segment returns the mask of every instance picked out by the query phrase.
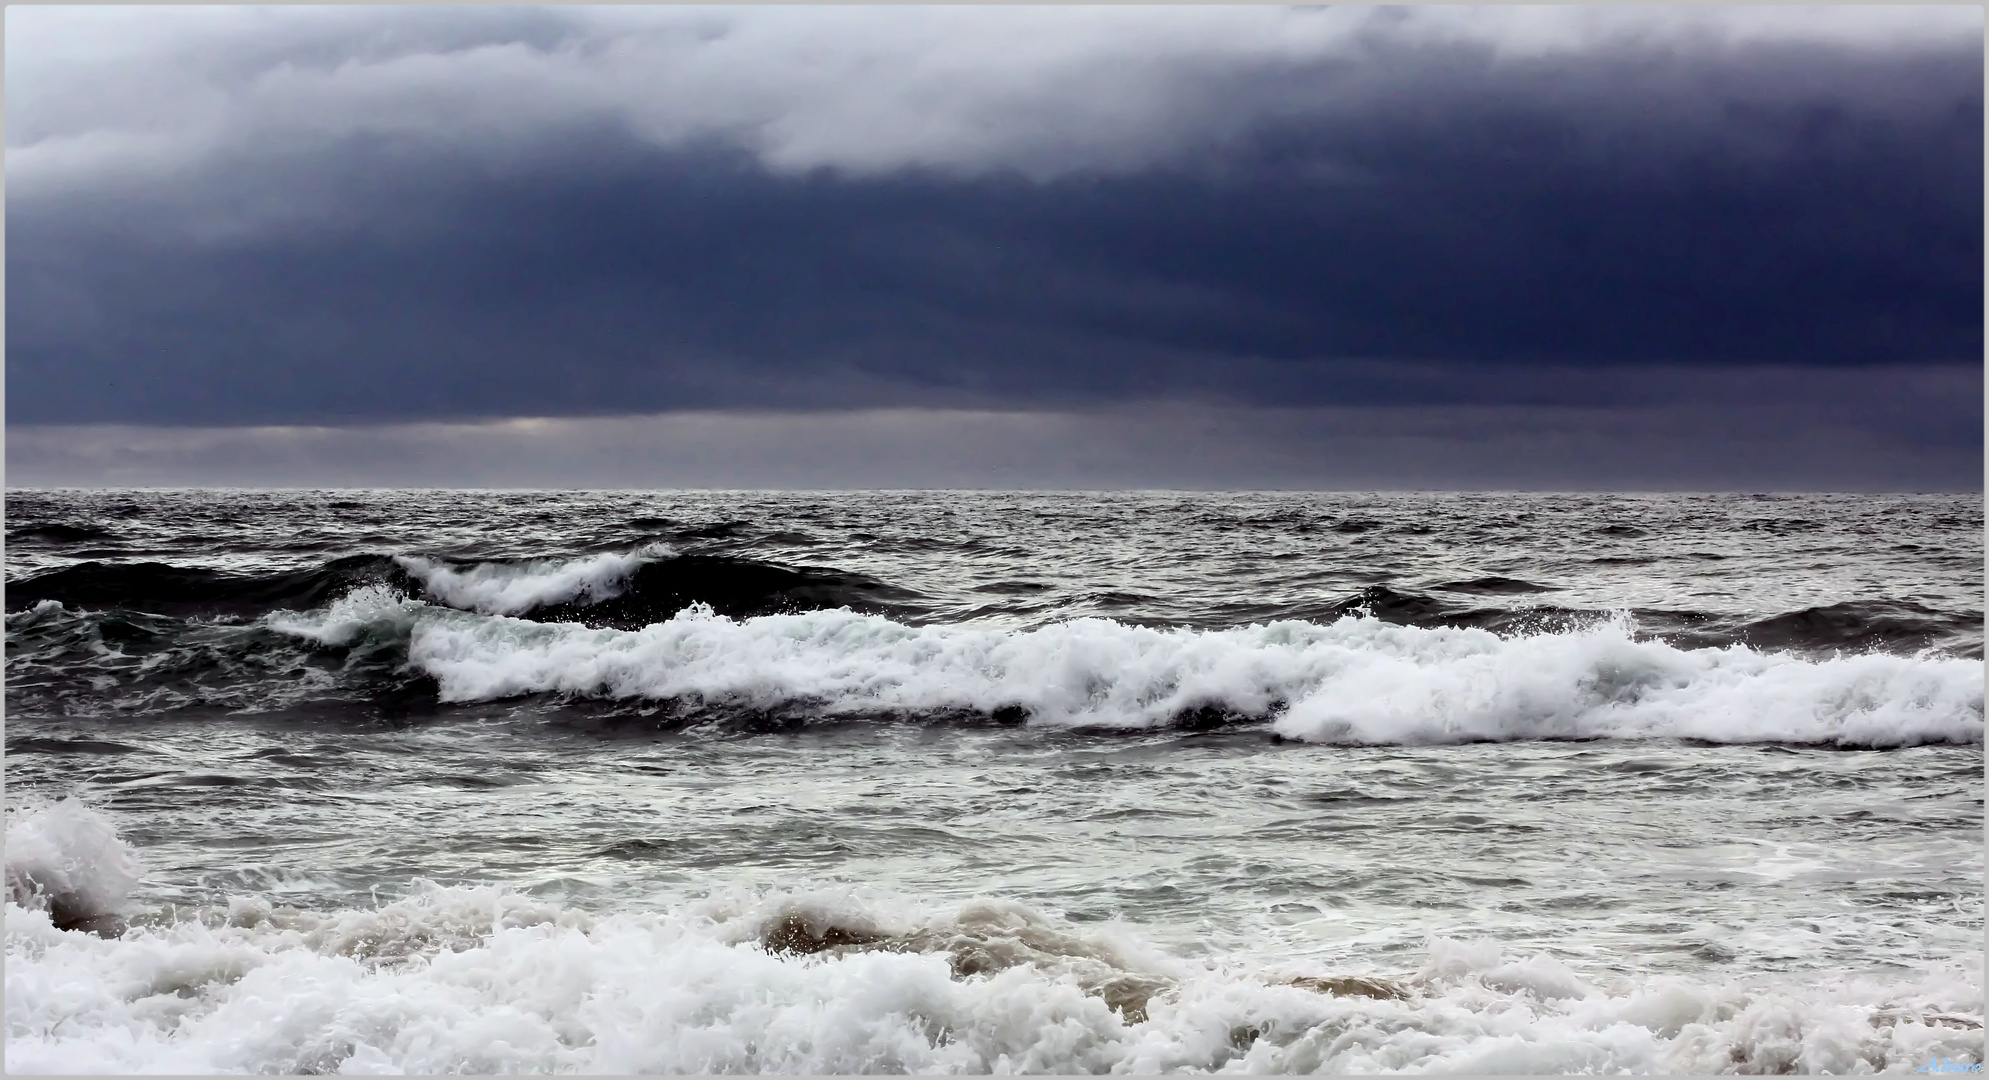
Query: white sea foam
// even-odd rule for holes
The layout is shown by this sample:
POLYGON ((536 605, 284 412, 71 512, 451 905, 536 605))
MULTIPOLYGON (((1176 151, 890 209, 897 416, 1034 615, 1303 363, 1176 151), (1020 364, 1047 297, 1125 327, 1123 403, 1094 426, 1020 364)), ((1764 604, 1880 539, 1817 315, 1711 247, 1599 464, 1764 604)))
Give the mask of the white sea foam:
POLYGON ((5 613, 5 625, 11 629, 19 629, 32 626, 48 618, 59 617, 67 610, 59 600, 43 599, 36 602, 32 607, 5 613))
POLYGON ((267 624, 278 631, 330 646, 348 646, 366 636, 383 641, 406 638, 424 615, 432 616, 436 609, 422 602, 409 600, 388 585, 370 585, 355 589, 324 608, 304 613, 278 612, 266 617, 267 624))
POLYGON ((635 632, 541 623, 440 610, 381 591, 357 593, 327 610, 275 624, 321 640, 347 640, 369 628, 407 636, 410 661, 437 679, 445 701, 477 701, 544 692, 619 698, 690 699, 761 709, 804 709, 826 715, 1022 708, 1039 725, 1137 728, 1163 726, 1199 708, 1272 719, 1277 733, 1303 741, 1355 744, 1427 744, 1543 738, 1689 738, 1720 742, 1781 742, 1874 747, 1981 742, 1984 729, 1983 673, 1979 662, 1932 655, 1849 654, 1820 659, 1734 647, 1690 650, 1636 637, 1626 619, 1569 631, 1505 637, 1481 630, 1412 628, 1352 616, 1329 624, 1285 622, 1223 630, 1151 629, 1088 618, 1022 631, 950 626, 910 627, 882 617, 834 610, 733 620, 697 607, 635 632))
POLYGON ((99 925, 123 912, 128 892, 141 876, 140 863, 109 821, 78 799, 70 798, 51 803, 33 803, 10 812, 5 830, 5 885, 10 904, 43 910, 54 920, 65 925, 99 925))
POLYGON ((667 545, 651 544, 630 552, 602 554, 570 560, 536 560, 518 563, 476 563, 464 568, 420 556, 396 556, 396 562, 420 582, 428 595, 448 606, 488 614, 519 615, 541 605, 575 602, 589 604, 617 597, 625 590, 628 578, 643 565, 674 555, 667 545))
POLYGON ((1162 956, 1113 931, 1079 930, 1013 904, 981 902, 954 908, 866 904, 853 895, 766 896, 753 903, 700 902, 672 912, 589 915, 486 888, 431 888, 377 910, 310 914, 242 901, 206 920, 132 929, 116 940, 56 929, 42 911, 6 906, 7 1067, 26 1072, 984 1072, 1650 1072, 1711 1073, 1908 1071, 1931 1059, 1980 1061, 1982 996, 1977 972, 1937 967, 1887 978, 1807 974, 1729 982, 1576 973, 1549 956, 1505 957, 1494 943, 1432 940, 1422 971, 1373 981, 1378 997, 1295 984, 1297 972, 1242 960, 1190 961, 1162 956), (883 942, 798 955, 770 945, 769 930, 785 919, 897 935, 883 942), (1021 945, 974 969, 959 960, 987 942, 1021 945))

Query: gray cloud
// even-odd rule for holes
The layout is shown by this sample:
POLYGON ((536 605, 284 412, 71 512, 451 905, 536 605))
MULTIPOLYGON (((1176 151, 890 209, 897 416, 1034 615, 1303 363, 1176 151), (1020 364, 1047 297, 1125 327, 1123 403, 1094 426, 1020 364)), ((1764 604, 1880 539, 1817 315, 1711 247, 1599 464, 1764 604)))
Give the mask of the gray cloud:
MULTIPOLYGON (((1040 179, 1069 172, 1141 170, 1244 137, 1254 123, 1308 113, 1358 112, 1432 74, 1419 55, 1490 68, 1548 68, 1608 53, 1653 58, 1687 53, 1719 59, 1805 49, 1878 56, 1980 46, 1981 11, 1955 7, 1413 9, 1216 7, 973 8, 123 9, 25 8, 8 13, 9 179, 29 198, 85 184, 157 179, 244 145, 335 143, 356 137, 413 135, 499 151, 533 135, 606 119, 663 148, 716 140, 743 147, 777 172, 827 167, 858 176, 917 166, 961 174, 1013 168, 1040 179)), ((1755 96, 1802 98, 1816 85, 1755 86, 1755 96)), ((1707 88, 1679 83, 1668 94, 1706 96, 1707 88)))
MULTIPOLYGON (((1982 260, 1981 11, 1963 8, 1160 9, 13 9, 8 10, 9 422, 41 433, 19 444, 35 476, 132 465, 83 453, 46 425, 360 426, 324 446, 416 445, 443 462, 505 417, 597 417, 602 432, 689 430, 629 414, 748 415, 736 432, 845 421, 796 413, 959 417, 1051 447, 1109 430, 1183 477, 1202 467, 1128 420, 1057 421, 1174 409, 1198 416, 1307 415, 1390 440, 1431 476, 1633 477, 1651 460, 1690 463, 1715 487, 1748 475, 1825 488, 1824 461, 1848 484, 1979 471, 1982 260), (1691 417, 1745 418, 1750 450, 1691 417), (1894 389, 1919 412, 1910 423, 1863 400, 1894 389), (1556 435, 1459 434, 1493 418, 1556 435), (1613 455, 1588 444, 1614 422, 1624 443, 1613 455)), ((236 468, 159 432, 162 461, 236 468)), ((1297 435, 1280 443, 1337 461, 1367 460, 1343 445, 1297 435)), ((1294 483, 1341 483, 1320 465, 1286 464, 1294 483)), ((1230 421, 1237 445, 1289 421, 1230 421)), ((863 441, 844 441, 851 475, 870 475, 863 441)), ((563 450, 547 460, 604 462, 609 451, 563 450)), ((1061 477, 1050 457, 1012 475, 1061 477)))

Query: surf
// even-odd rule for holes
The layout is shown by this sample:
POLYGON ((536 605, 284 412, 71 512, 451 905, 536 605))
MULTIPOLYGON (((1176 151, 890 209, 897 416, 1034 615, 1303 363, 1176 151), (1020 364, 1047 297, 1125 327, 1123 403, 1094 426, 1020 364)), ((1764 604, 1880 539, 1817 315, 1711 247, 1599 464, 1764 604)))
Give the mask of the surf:
POLYGON ((1066 729, 1153 729, 1213 716, 1268 723, 1280 737, 1321 744, 1420 745, 1527 739, 1688 739, 1727 743, 1772 742, 1876 748, 1983 741, 1983 689, 1979 663, 1937 655, 1841 654, 1821 659, 1747 648, 1687 649, 1639 637, 1626 616, 1571 630, 1504 636, 1481 630, 1400 626, 1354 615, 1326 623, 1285 621, 1221 630, 1159 629, 1086 618, 1023 631, 943 625, 913 625, 843 609, 733 619, 696 605, 665 621, 626 631, 472 615, 433 607, 376 587, 359 590, 321 612, 272 619, 272 628, 330 646, 348 645, 375 634, 405 640, 408 663, 435 680, 441 702, 491 701, 538 694, 683 702, 764 713, 831 717, 965 712, 1066 729))

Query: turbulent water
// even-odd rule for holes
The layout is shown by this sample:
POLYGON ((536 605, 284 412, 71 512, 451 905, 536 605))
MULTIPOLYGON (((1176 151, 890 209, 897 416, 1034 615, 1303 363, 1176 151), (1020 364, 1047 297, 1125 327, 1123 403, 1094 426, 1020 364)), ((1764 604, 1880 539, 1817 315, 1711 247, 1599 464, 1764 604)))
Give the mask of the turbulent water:
POLYGON ((894 493, 14 492, 7 500, 7 1066, 14 1071, 1416 1071, 1861 1072, 1983 1060, 1983 525, 1981 497, 894 493))

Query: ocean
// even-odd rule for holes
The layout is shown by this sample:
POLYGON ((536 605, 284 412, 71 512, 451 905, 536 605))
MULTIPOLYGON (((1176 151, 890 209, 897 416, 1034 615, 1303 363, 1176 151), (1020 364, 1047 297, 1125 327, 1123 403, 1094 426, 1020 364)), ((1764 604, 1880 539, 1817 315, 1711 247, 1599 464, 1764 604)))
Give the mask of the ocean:
POLYGON ((1981 496, 919 492, 11 491, 6 513, 6 1057, 13 1072, 1856 1072, 1967 1068, 1983 1060, 1983 517, 1981 496))

